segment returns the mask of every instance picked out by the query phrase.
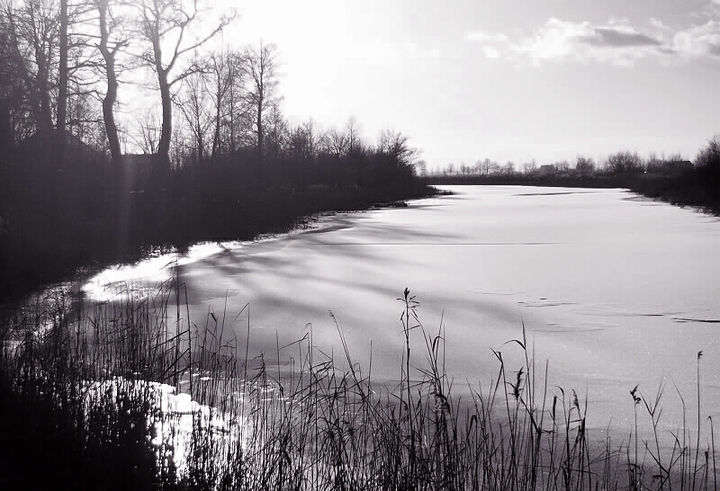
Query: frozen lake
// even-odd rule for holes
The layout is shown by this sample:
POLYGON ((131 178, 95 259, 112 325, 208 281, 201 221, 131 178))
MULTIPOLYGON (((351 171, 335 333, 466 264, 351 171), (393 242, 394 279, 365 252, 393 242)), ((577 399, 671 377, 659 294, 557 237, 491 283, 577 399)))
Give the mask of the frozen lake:
MULTIPOLYGON (((196 248, 191 256, 179 261, 178 277, 187 287, 192 322, 203 326, 210 311, 220 319, 224 312, 226 332, 233 331, 244 345, 249 303, 251 353, 265 352, 267 361, 275 358, 276 347, 302 338, 312 326, 314 344, 322 351, 342 359, 341 347, 331 311, 344 330, 353 359, 367 370, 371 354, 373 379, 391 383, 399 377, 404 336, 399 318, 404 306, 397 299, 407 286, 420 303, 418 314, 426 330, 436 333, 442 322, 446 335, 448 373, 454 378, 454 394, 465 395, 468 385, 487 387, 499 368, 491 348, 501 350, 512 371, 521 367, 518 345, 503 343, 521 337, 523 321, 540 376, 549 362, 549 392, 558 393, 554 386, 577 390, 581 400, 588 394, 590 427, 603 428, 610 422, 626 438, 634 406, 629 392, 637 383, 643 396, 653 398, 660 382, 666 382, 662 428, 675 431, 682 420, 676 386, 686 399, 689 421, 695 421, 696 355, 702 349, 701 374, 704 417, 720 413, 720 219, 644 199, 625 191, 498 186, 449 188, 457 194, 411 202, 409 206, 324 217, 316 228, 254 243, 196 248)), ((94 295, 121 282, 152 283, 172 274, 165 257, 140 267, 113 269, 100 274, 86 288, 94 295)), ((419 332, 414 332, 413 365, 424 366, 424 346, 419 332)), ((297 348, 287 348, 280 355, 297 356, 297 348)))

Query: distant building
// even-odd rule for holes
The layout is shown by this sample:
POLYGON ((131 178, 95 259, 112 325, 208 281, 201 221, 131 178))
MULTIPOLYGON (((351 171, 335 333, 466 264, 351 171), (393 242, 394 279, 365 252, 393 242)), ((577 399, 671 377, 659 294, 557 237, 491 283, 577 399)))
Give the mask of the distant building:
POLYGON ((544 164, 546 165, 541 165, 538 170, 538 175, 543 176, 545 176, 555 174, 556 170, 555 166, 551 164, 544 164))

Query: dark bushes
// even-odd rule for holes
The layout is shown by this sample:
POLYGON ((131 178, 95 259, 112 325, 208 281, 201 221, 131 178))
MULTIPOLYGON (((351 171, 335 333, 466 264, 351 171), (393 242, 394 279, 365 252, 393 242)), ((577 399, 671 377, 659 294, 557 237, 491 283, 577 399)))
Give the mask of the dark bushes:
POLYGON ((630 189, 641 194, 677 205, 698 207, 704 211, 715 214, 720 214, 720 136, 716 136, 708 142, 707 146, 699 152, 694 163, 694 168, 676 176, 651 179, 639 179, 630 185, 630 189))
POLYGON ((375 203, 412 198, 428 194, 430 189, 417 181, 414 175, 412 162, 403 155, 372 147, 356 146, 335 155, 320 150, 295 161, 289 151, 277 152, 273 158, 265 158, 261 168, 253 148, 241 148, 231 153, 191 164, 182 161, 130 186, 126 182, 128 169, 117 169, 101 154, 84 145, 68 146, 64 162, 56 162, 40 142, 28 142, 0 166, 0 291, 0 300, 17 297, 41 285, 65 279, 80 268, 93 268, 112 262, 136 260, 152 248, 184 247, 196 241, 250 239, 260 233, 280 232, 291 228, 300 217, 326 210, 349 210, 365 208, 375 203))

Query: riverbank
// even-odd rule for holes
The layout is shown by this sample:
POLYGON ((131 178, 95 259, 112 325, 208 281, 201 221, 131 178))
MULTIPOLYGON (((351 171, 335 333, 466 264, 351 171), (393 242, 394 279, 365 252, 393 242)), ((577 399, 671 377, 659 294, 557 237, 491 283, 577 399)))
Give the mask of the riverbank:
POLYGON ((434 194, 434 190, 418 181, 409 162, 397 160, 378 151, 365 154, 360 162, 349 157, 330 166, 323 155, 299 167, 288 161, 259 173, 256 167, 236 157, 207 163, 202 166, 182 166, 161 172, 140 185, 129 185, 126 172, 95 156, 68 160, 62 169, 47 171, 47 162, 25 155, 0 168, 0 303, 15 301, 45 285, 81 277, 111 264, 135 262, 151 253, 169 250, 184 250, 194 243, 205 241, 251 240, 259 235, 284 232, 293 228, 306 217, 322 212, 366 209, 381 203, 389 204, 434 194))
POLYGON ((687 206, 699 209, 703 212, 720 216, 720 178, 704 169, 699 169, 676 177, 664 177, 652 179, 638 179, 631 183, 629 189, 644 196, 669 203, 678 206, 687 206))

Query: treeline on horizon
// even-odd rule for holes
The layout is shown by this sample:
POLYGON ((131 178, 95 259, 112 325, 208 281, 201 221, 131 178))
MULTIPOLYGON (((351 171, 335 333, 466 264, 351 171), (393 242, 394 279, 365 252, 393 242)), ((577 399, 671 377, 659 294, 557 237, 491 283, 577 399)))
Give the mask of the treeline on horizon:
POLYGON ((196 241, 243 239, 291 228, 300 217, 326 210, 348 210, 427 194, 429 189, 415 177, 416 152, 400 132, 385 131, 374 145, 362 140, 357 122, 351 117, 343 127, 322 131, 311 121, 293 127, 280 112, 278 49, 275 45, 262 43, 237 49, 204 49, 222 30, 234 22, 234 17, 198 8, 198 3, 182 0, 141 0, 131 3, 112 0, 20 2, 0 1, 0 286, 0 300, 16 298, 41 285, 65 279, 76 269, 135 259, 156 248, 186 246, 196 241), (119 86, 134 97, 150 85, 155 106, 139 112, 133 124, 121 125, 116 119, 117 108, 138 102, 119 98, 119 86), (133 78, 143 80, 136 86, 127 81, 133 78))
POLYGON ((424 182, 435 185, 448 184, 513 184, 547 186, 609 188, 622 187, 655 199, 660 199, 676 205, 697 207, 709 213, 720 214, 720 134, 707 141, 707 145, 700 150, 694 161, 685 160, 679 155, 672 155, 666 158, 659 158, 653 153, 645 160, 635 152, 623 151, 612 154, 601 164, 596 163, 593 159, 579 156, 573 166, 567 161, 538 166, 533 162, 524 164, 519 171, 512 162, 502 165, 487 159, 479 161, 473 166, 462 165, 457 168, 451 164, 435 173, 422 173, 424 182))

